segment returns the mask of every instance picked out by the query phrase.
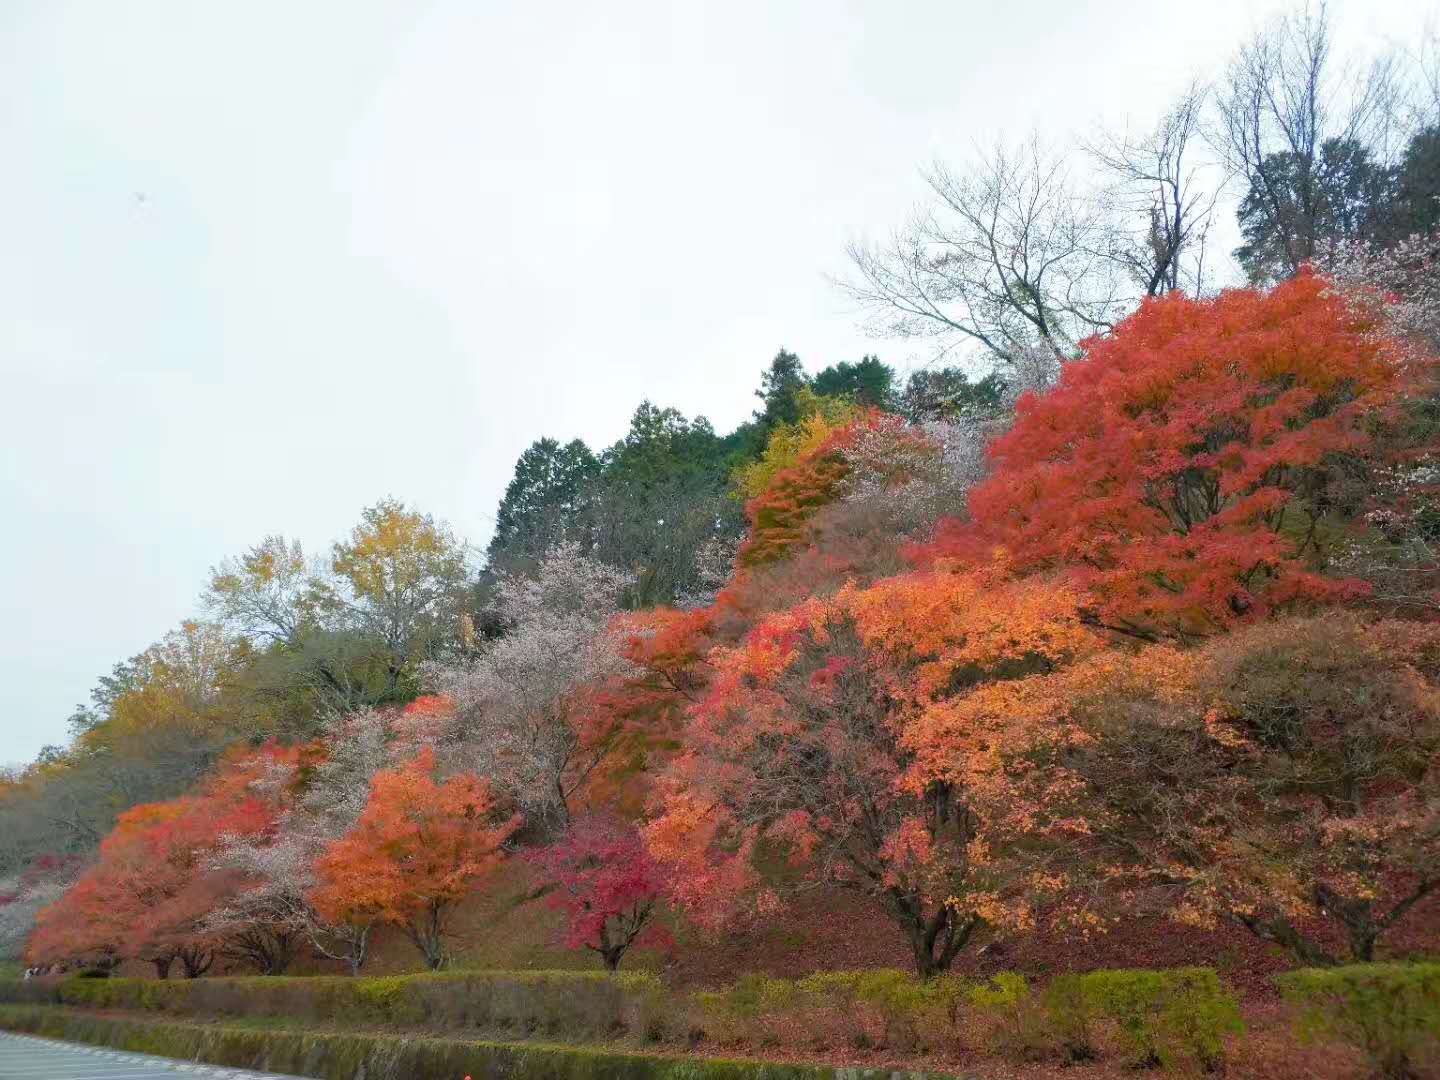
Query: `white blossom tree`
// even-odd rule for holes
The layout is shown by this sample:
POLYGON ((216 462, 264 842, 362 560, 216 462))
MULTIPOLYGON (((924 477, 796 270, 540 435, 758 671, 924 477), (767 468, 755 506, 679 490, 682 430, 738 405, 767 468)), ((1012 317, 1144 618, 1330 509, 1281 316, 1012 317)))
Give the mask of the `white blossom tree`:
POLYGON ((40 911, 61 898, 70 883, 65 877, 49 876, 31 880, 22 875, 0 880, 0 957, 10 958, 20 956, 40 911))
POLYGON ((964 516, 968 491, 985 478, 988 470, 987 445, 1010 426, 1017 400, 1026 392, 1042 393, 1051 388, 1059 377, 1060 360, 1046 347, 1018 348, 1004 373, 999 405, 961 409, 949 419, 907 423, 898 418, 862 428, 841 452, 849 468, 842 489, 842 503, 860 513, 861 520, 873 520, 905 537, 920 538, 941 516, 964 516), (875 512, 865 516, 866 507, 875 512))
POLYGON ((592 723, 587 710, 587 692, 632 669, 610 624, 632 575, 597 561, 572 543, 563 543, 544 556, 532 576, 500 575, 491 607, 508 632, 457 663, 432 665, 427 672, 432 686, 455 704, 448 740, 472 771, 487 777, 524 812, 532 826, 549 831, 569 822, 572 798, 611 748, 610 733, 592 723))
POLYGON ((1361 241, 1322 242, 1316 253, 1313 265, 1353 302, 1367 309, 1386 324, 1388 330, 1426 350, 1440 349, 1440 234, 1414 235, 1388 246, 1361 241))
MULTIPOLYGON (((1364 515, 1370 530, 1340 545, 1334 558, 1339 570, 1369 581, 1374 602, 1407 609, 1440 610, 1440 490, 1440 460, 1433 454, 1404 452, 1369 474, 1369 500, 1373 505, 1364 515)), ((1351 302, 1372 316, 1386 333, 1411 343, 1411 359, 1422 371, 1440 352, 1440 235, 1415 235, 1388 246, 1359 241, 1325 243, 1319 247, 1313 265, 1351 302)), ((1434 402, 1422 402, 1425 412, 1434 402)))

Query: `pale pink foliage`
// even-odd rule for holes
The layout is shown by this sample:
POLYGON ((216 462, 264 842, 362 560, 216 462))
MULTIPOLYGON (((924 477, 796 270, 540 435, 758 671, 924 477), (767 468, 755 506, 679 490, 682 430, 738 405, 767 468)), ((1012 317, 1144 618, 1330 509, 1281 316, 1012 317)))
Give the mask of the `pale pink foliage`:
POLYGON ((1360 241, 1337 241, 1326 244, 1316 253, 1316 269, 1353 301, 1377 315, 1391 333, 1423 343, 1432 349, 1440 346, 1440 232, 1426 236, 1417 234, 1386 248, 1360 241))
POLYGON ((513 800, 530 820, 549 826, 569 820, 569 800, 597 763, 604 748, 588 742, 580 716, 585 692, 635 670, 621 653, 622 639, 610 625, 633 575, 595 560, 571 542, 554 547, 531 576, 505 575, 499 581, 492 609, 508 629, 504 636, 482 645, 475 655, 455 663, 430 666, 426 672, 435 690, 453 701, 454 708, 447 749, 475 773, 491 779, 497 791, 513 800))
POLYGON ((0 879, 0 958, 20 956, 40 910, 59 900, 69 886, 68 877, 46 877, 36 880, 27 880, 22 876, 0 879))

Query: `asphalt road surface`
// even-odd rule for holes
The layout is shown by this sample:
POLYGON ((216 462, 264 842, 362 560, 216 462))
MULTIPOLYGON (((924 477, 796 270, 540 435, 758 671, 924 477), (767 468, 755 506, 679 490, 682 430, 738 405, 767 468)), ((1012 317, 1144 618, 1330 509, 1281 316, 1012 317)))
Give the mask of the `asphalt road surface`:
POLYGON ((177 1080, 181 1077, 225 1078, 229 1080, 296 1080, 291 1078, 149 1056, 0 1032, 0 1080, 177 1080))

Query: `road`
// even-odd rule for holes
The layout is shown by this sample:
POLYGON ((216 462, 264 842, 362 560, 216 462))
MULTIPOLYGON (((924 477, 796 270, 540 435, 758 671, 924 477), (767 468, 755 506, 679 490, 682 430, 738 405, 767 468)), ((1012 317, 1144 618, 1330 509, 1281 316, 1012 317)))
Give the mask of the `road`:
POLYGON ((0 1080, 175 1080, 182 1076, 218 1078, 229 1080, 296 1080, 291 1078, 149 1056, 0 1032, 0 1080))

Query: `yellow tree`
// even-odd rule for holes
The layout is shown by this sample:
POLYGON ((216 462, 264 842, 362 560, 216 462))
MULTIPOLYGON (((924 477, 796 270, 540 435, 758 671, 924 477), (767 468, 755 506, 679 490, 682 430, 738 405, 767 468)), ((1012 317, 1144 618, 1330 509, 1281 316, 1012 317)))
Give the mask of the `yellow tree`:
POLYGON ((427 515, 408 510, 402 502, 388 498, 367 509, 347 540, 334 545, 331 555, 332 577, 318 584, 318 596, 322 609, 382 644, 387 656, 387 687, 393 691, 409 664, 423 657, 437 641, 458 633, 468 569, 466 548, 444 524, 427 515))

